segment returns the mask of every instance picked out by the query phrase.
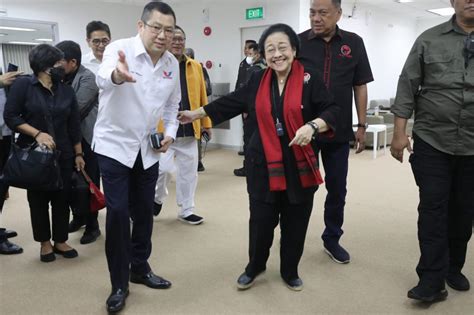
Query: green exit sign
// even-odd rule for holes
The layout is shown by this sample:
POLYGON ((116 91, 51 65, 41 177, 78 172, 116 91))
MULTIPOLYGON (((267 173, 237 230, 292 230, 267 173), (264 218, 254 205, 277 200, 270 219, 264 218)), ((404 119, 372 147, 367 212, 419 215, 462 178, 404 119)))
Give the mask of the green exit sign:
POLYGON ((252 8, 246 9, 246 19, 248 20, 259 19, 263 19, 264 17, 264 8, 262 7, 258 7, 256 8, 252 8))

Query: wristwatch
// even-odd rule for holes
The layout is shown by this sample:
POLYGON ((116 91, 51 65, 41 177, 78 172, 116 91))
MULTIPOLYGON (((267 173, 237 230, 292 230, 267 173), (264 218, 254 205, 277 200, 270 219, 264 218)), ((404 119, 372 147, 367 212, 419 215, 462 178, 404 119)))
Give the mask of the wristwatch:
POLYGON ((314 140, 319 132, 319 127, 314 121, 310 121, 305 124, 308 125, 313 129, 313 133, 312 137, 314 140))
POLYGON ((361 127, 365 129, 367 129, 368 125, 368 123, 363 124, 359 123, 354 126, 359 127, 361 127))

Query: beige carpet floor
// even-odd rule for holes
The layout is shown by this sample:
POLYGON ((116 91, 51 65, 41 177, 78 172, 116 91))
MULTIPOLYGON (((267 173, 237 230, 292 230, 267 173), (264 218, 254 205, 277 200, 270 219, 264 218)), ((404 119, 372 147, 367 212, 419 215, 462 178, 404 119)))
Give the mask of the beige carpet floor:
MULTIPOLYGON (((306 242, 305 252, 300 265, 300 275, 304 281, 305 289, 301 292, 293 292, 285 287, 279 275, 278 229, 266 272, 250 290, 240 292, 236 288, 236 279, 247 263, 248 224, 248 203, 244 179, 233 176, 232 170, 242 164, 235 151, 214 149, 207 152, 204 162, 207 171, 200 173, 196 199, 197 213, 204 216, 206 220, 201 226, 189 226, 176 220, 175 187, 170 187, 171 194, 159 218, 154 221, 153 250, 150 262, 154 272, 174 282, 170 290, 152 290, 141 285, 131 284, 127 305, 122 314, 474 314, 474 296, 472 291, 461 293, 450 289, 447 301, 428 306, 406 299, 406 293, 418 280, 414 269, 419 255, 416 235, 417 205, 417 191, 408 162, 400 164, 380 151, 377 159, 373 160, 369 150, 357 156, 351 151, 345 226, 342 244, 351 252, 352 260, 348 265, 335 264, 323 251, 320 236, 323 227, 322 208, 325 192, 324 186, 315 195, 316 200, 306 242)), ((13 189, 2 215, 2 226, 19 231, 19 236, 12 240, 24 247, 24 254, 12 256, 0 256, 0 314, 106 314, 105 301, 110 291, 109 277, 104 251, 104 234, 92 245, 79 245, 82 230, 70 235, 70 243, 80 252, 78 259, 68 260, 58 256, 55 262, 45 264, 39 261, 39 245, 33 241, 25 191, 13 189)), ((471 245, 464 272, 474 283, 474 259, 471 245)), ((104 233, 105 210, 100 215, 101 228, 104 233)))

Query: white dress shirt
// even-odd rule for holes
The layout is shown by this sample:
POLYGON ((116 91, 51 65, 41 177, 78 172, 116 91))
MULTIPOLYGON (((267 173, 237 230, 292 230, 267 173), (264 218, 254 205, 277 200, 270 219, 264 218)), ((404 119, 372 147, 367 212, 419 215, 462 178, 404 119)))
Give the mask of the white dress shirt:
POLYGON ((92 147, 96 153, 112 158, 126 166, 132 168, 140 150, 144 168, 149 168, 157 162, 160 154, 152 149, 149 139, 150 131, 155 130, 159 120, 163 119, 165 130, 165 135, 175 138, 179 123, 177 119, 177 114, 181 97, 179 78, 179 65, 175 57, 166 50, 155 66, 143 45, 141 38, 137 35, 136 37, 115 41, 107 46, 96 78, 98 87, 100 88, 98 117, 95 126, 92 147), (132 83, 127 82, 117 85, 113 83, 111 77, 117 63, 119 50, 122 50, 125 54, 129 69, 136 82, 132 83))
POLYGON ((90 52, 84 55, 82 55, 81 60, 81 65, 82 65, 91 71, 97 76, 98 71, 101 63, 101 61, 97 59, 94 55, 92 51, 90 51, 90 52))

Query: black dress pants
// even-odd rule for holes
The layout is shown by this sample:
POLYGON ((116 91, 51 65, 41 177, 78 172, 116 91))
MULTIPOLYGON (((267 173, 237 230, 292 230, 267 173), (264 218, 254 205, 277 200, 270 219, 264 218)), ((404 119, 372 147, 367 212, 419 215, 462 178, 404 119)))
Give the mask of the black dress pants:
POLYGON ((419 196, 420 200, 418 208, 419 215, 418 222, 418 236, 421 255, 416 271, 420 279, 420 284, 443 288, 447 272, 460 272, 465 264, 467 246, 472 234, 472 212, 474 208, 474 156, 457 156, 444 153, 436 149, 418 137, 414 134, 414 153, 409 157, 415 179, 419 189, 419 196))
POLYGON ((151 239, 153 227, 153 205, 156 183, 158 176, 158 163, 145 170, 142 163, 140 152, 132 169, 111 158, 101 155, 97 155, 101 172, 107 208, 106 225, 106 255, 113 289, 123 289, 128 288, 130 271, 140 275, 148 273, 151 269, 147 261, 151 253, 152 247, 151 239), (130 233, 130 217, 133 217, 133 226, 132 233, 130 233))
POLYGON ((248 276, 254 276, 266 269, 266 263, 268 259, 273 241, 275 227, 280 223, 281 234, 280 253, 280 271, 282 278, 288 281, 299 277, 298 272, 298 265, 303 253, 306 234, 309 221, 313 205, 313 201, 314 193, 309 193, 304 202, 300 204, 290 204, 286 192, 279 192, 274 203, 268 203, 250 198, 249 244, 249 262, 245 270, 248 276))
POLYGON ((319 143, 320 150, 325 173, 325 185, 327 192, 325 203, 324 215, 325 229, 322 235, 323 243, 338 243, 343 233, 342 227, 344 220, 344 213, 345 201, 347 190, 348 161, 350 149, 350 145, 347 143, 319 143))
POLYGON ((34 240, 38 242, 50 241, 52 235, 53 241, 60 243, 65 242, 68 238, 69 208, 69 196, 71 188, 71 179, 73 168, 73 164, 72 160, 60 161, 61 169, 61 175, 63 183, 63 189, 58 191, 47 191, 27 190, 27 197, 30 209, 30 213, 34 240), (49 206, 51 202, 51 223, 50 225, 49 206))

